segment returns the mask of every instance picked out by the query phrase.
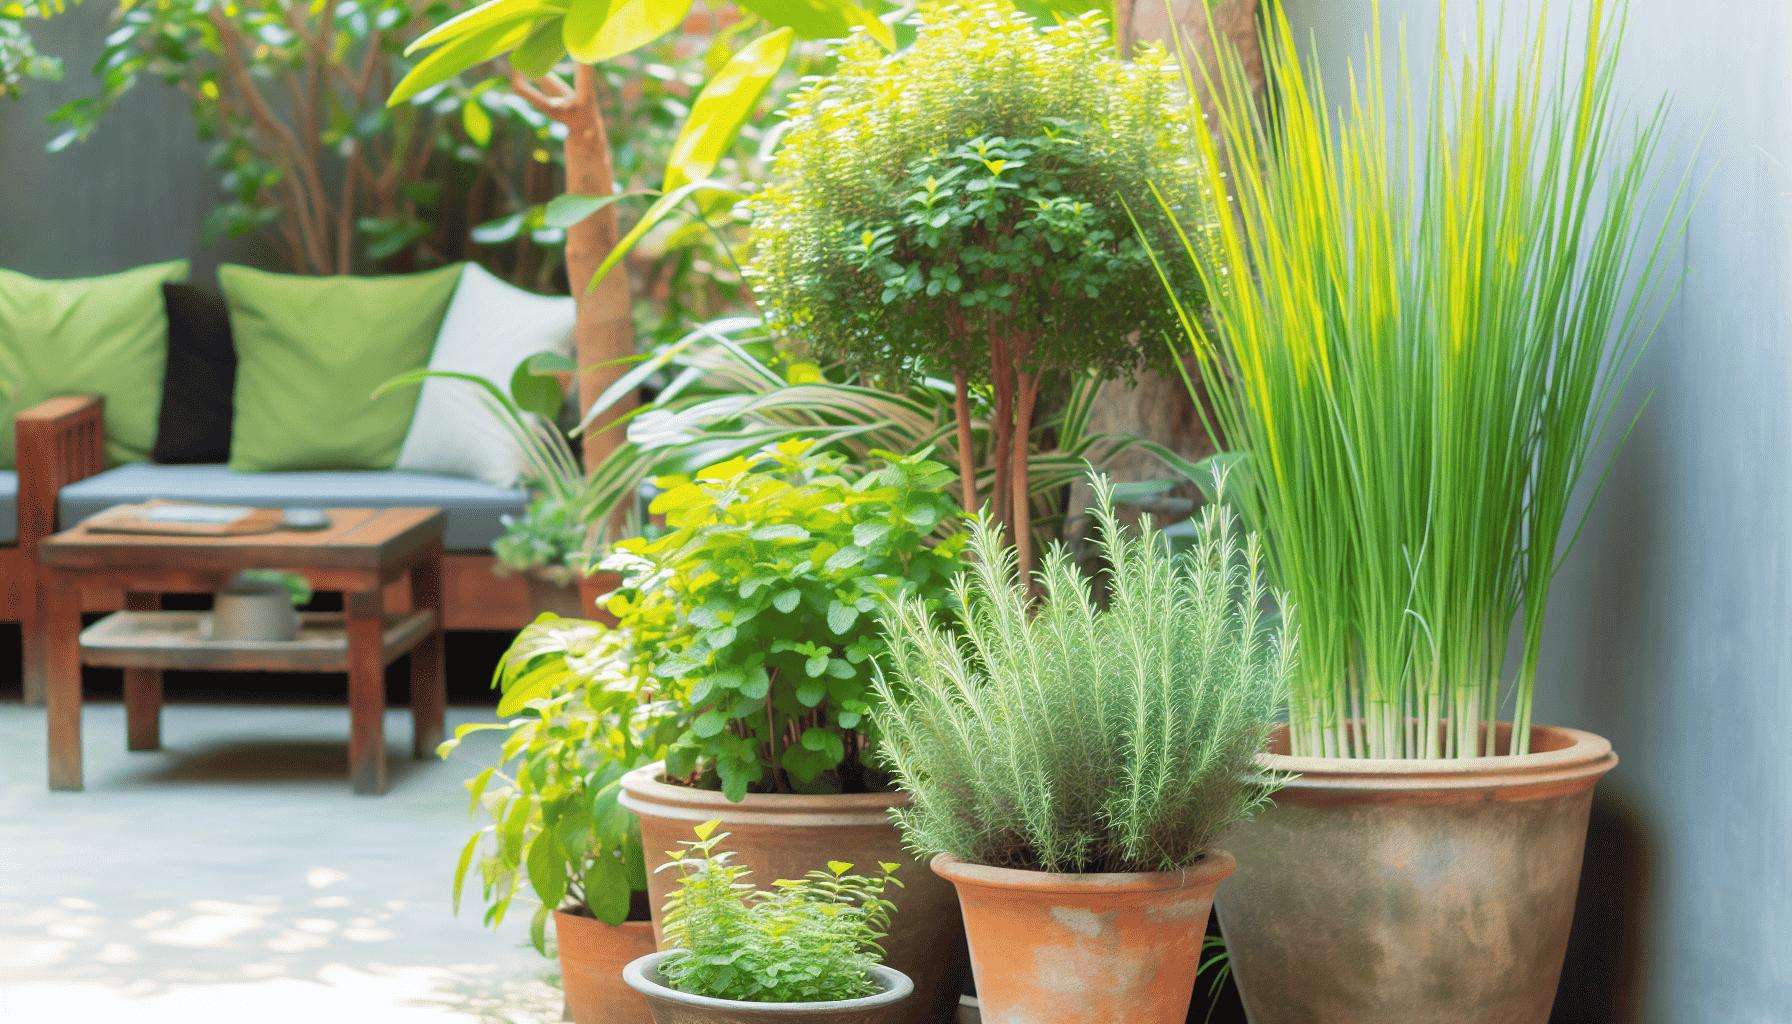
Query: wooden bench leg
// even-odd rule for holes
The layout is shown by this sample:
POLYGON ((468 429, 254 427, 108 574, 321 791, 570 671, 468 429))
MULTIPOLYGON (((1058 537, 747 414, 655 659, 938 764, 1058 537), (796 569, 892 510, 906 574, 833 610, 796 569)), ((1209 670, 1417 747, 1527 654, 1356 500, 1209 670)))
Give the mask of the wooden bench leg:
POLYGON ((413 759, 430 758, 444 737, 446 697, 442 621, 442 565, 439 541, 430 555, 410 571, 410 591, 413 610, 432 610, 436 617, 435 628, 410 651, 411 681, 410 702, 413 721, 413 759))
POLYGON ((378 795, 385 791, 387 783, 384 731, 385 689, 382 651, 383 619, 383 596, 380 589, 345 595, 348 648, 348 680, 351 727, 349 742, 349 769, 354 792, 365 795, 378 795))
POLYGON ((82 687, 79 647, 80 618, 80 588, 75 584, 42 579, 46 584, 44 615, 39 621, 44 651, 48 753, 48 785, 53 790, 81 790, 84 786, 81 735, 82 687))
POLYGON ((27 570, 33 577, 24 595, 21 623, 21 637, 23 652, 23 700, 29 706, 44 706, 47 694, 47 643, 46 629, 49 601, 48 588, 49 584, 45 573, 32 562, 27 562, 27 570))
MULTIPOLYGON (((127 716, 127 750, 134 751, 156 750, 161 748, 160 724, 163 699, 163 674, 160 669, 126 668, 123 672, 124 698, 127 716)), ((125 608, 130 611, 154 611, 160 608, 160 594, 128 591, 124 596, 125 608)))

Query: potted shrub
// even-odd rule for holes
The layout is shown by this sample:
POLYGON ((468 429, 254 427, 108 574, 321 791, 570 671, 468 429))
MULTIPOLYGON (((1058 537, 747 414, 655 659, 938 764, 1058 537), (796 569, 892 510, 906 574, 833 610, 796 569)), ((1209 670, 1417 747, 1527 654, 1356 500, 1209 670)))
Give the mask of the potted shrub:
POLYGON ((1109 597, 1103 609, 1062 545, 1051 547, 1040 570, 1043 598, 1034 609, 1016 574, 1016 559, 986 517, 974 530, 972 568, 956 589, 964 611, 962 635, 938 628, 932 613, 913 598, 899 598, 888 622, 891 668, 878 684, 882 748, 913 802, 900 816, 908 843, 956 886, 963 906, 981 1010, 985 1024, 1180 1024, 1188 1015, 1213 891, 1235 866, 1217 843, 1228 830, 1266 802, 1283 779, 1254 765, 1285 698, 1295 647, 1291 620, 1266 621, 1259 541, 1235 532, 1229 509, 1208 505, 1196 544, 1173 558, 1147 516, 1136 536, 1116 522, 1110 483, 1098 476, 1094 487, 1109 597))
POLYGON ((1669 272, 1680 197, 1651 229, 1660 117, 1633 122, 1612 99, 1622 30, 1609 6, 1595 3, 1575 12, 1583 38, 1562 42, 1540 20, 1516 48, 1495 53, 1498 28, 1485 27, 1459 60, 1440 27, 1430 96, 1387 96, 1379 78, 1383 54, 1372 44, 1348 114, 1337 115, 1309 74, 1286 17, 1274 9, 1263 48, 1279 93, 1273 119, 1258 115, 1235 55, 1221 64, 1214 140, 1201 135, 1198 154, 1207 167, 1231 166, 1234 200, 1218 217, 1216 250, 1189 262, 1209 278, 1213 332, 1186 320, 1223 435, 1246 456, 1248 485, 1234 492, 1269 539, 1274 576, 1301 610, 1302 647, 1288 723, 1265 765, 1300 775, 1231 843, 1241 866, 1217 902, 1235 977, 1253 1022, 1542 1022, 1549 1017, 1575 904, 1592 787, 1617 762, 1603 738, 1531 721, 1547 596, 1577 483, 1593 462, 1650 325, 1656 288, 1669 272), (1516 665, 1508 665, 1508 633, 1515 624, 1523 637, 1516 665))
POLYGON ((580 1024, 645 1024, 650 1018, 645 1004, 619 980, 622 966, 654 948, 639 824, 618 802, 620 777, 629 769, 659 758, 671 733, 670 722, 631 690, 617 636, 595 623, 549 617, 524 629, 500 663, 496 683, 504 690, 497 711, 508 723, 463 725, 438 751, 447 758, 468 733, 489 729, 507 730, 499 761, 467 782, 472 814, 484 810, 492 822, 474 834, 463 849, 454 878, 454 905, 457 912, 467 875, 476 866, 486 904, 485 923, 497 928, 516 897, 532 893, 539 903, 531 923, 531 941, 545 955, 547 921, 553 919, 568 1012, 580 1024))
MULTIPOLYGON (((889 379, 932 376, 953 381, 962 504, 972 512, 987 498, 1026 566, 1032 564, 1032 506, 1044 487, 1028 471, 1043 380, 1054 372, 1124 378, 1143 365, 1169 369, 1169 350, 1159 339, 1178 328, 1175 311, 1164 303, 1149 251, 1205 236, 1209 188, 1189 154, 1198 120, 1182 96, 1179 66, 1158 46, 1141 47, 1130 63, 1117 59, 1103 19, 1094 12, 1040 29, 1007 0, 931 1, 919 5, 915 43, 888 56, 862 38, 841 49, 836 70, 796 95, 775 161, 776 180, 750 201, 755 254, 746 271, 768 324, 816 352, 889 379), (991 438, 985 451, 974 451, 973 406, 986 404, 991 438)), ((1202 285, 1192 267, 1166 267, 1193 304, 1202 285)))
POLYGON ((873 1024, 894 1019, 894 1011, 914 990, 907 976, 882 965, 879 939, 885 937, 895 905, 881 898, 897 864, 884 864, 881 876, 848 875, 854 864, 835 860, 797 880, 780 880, 764 892, 741 880, 750 872, 713 848, 730 834, 715 832, 719 819, 695 827, 697 841, 680 841, 688 852, 664 868, 678 868, 681 874, 666 906, 666 949, 628 964, 624 980, 647 999, 658 1024, 750 1024, 770 1020, 808 1021, 817 1024, 873 1024))
POLYGON ((650 509, 667 520, 662 537, 621 542, 605 566, 625 573, 626 584, 608 603, 630 645, 639 683, 676 706, 680 733, 672 740, 664 762, 624 776, 622 804, 641 818, 657 924, 664 935, 662 908, 675 880, 658 868, 694 822, 721 818, 742 861, 762 880, 796 877, 826 859, 904 865, 910 883, 892 898, 901 908, 888 944, 891 965, 913 978, 918 994, 900 1009, 901 1019, 928 1024, 949 1017, 961 991, 966 958, 958 908, 951 889, 907 856, 889 811, 907 804, 874 755, 880 738, 867 716, 873 702, 872 679, 884 648, 878 618, 883 603, 898 593, 936 610, 947 597, 965 537, 951 528, 956 505, 937 489, 951 473, 923 456, 888 456, 877 469, 859 468, 805 440, 706 468, 691 478, 666 478, 650 509))

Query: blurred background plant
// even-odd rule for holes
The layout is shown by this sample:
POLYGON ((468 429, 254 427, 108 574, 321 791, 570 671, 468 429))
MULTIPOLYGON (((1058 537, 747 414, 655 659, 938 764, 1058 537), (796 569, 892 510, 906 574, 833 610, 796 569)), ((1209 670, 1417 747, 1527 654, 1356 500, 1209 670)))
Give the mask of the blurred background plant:
POLYGON ((0 6, 0 96, 17 99, 26 80, 56 81, 62 79, 62 62, 60 58, 39 52, 27 26, 28 20, 48 18, 66 7, 60 0, 44 3, 39 0, 14 0, 0 6))

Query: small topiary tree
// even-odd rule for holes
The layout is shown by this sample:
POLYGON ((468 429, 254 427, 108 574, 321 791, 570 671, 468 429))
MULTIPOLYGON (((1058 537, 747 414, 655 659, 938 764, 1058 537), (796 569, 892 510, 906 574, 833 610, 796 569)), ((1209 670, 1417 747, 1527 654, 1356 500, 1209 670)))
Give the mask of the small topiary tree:
MULTIPOLYGON (((1198 124, 1177 63, 1158 46, 1141 48, 1131 63, 1116 58, 1102 18, 1093 13, 1041 29, 1007 0, 929 1, 917 11, 915 44, 891 56, 861 38, 841 49, 837 72, 808 86, 789 107, 792 122, 775 162, 780 179, 751 201, 756 251, 748 272, 769 322, 821 355, 895 377, 930 374, 954 379, 962 498, 967 511, 979 507, 978 465, 972 442, 971 389, 985 388, 992 407, 991 507, 1026 566, 1031 564, 1029 465, 1031 421, 1043 374, 1053 369, 1125 377, 1144 365, 1169 366, 1164 333, 1181 327, 1140 234, 1155 248, 1206 240, 1210 194, 1191 157, 1198 124)), ((1164 267, 1180 293, 1200 288, 1194 267, 1164 267)))

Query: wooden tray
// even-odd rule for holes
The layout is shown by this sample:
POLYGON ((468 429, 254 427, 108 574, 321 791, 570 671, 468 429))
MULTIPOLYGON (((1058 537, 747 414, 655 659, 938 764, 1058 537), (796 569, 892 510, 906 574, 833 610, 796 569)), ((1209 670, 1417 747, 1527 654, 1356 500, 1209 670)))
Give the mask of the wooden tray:
MULTIPOLYGON (((303 613, 299 635, 294 641, 213 641, 200 638, 200 621, 210 613, 198 611, 123 611, 100 620, 80 633, 81 660, 84 664, 115 667, 183 670, 347 672, 347 644, 345 616, 341 613, 303 613)), ((382 639, 382 664, 389 665, 435 628, 434 612, 423 610, 409 613, 387 613, 382 639)))
POLYGON ((144 503, 113 506, 87 518, 83 524, 88 531, 103 533, 127 533, 172 536, 230 536, 269 533, 281 528, 284 510, 279 508, 253 508, 236 520, 227 523, 187 522, 156 520, 148 517, 148 510, 159 507, 181 506, 206 508, 237 507, 242 506, 219 506, 159 499, 152 499, 144 503))

